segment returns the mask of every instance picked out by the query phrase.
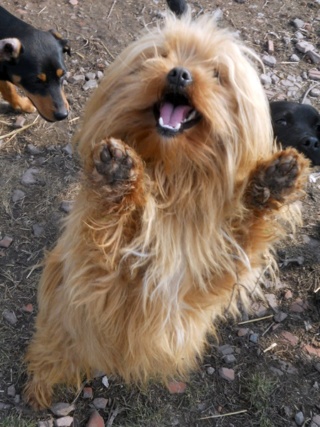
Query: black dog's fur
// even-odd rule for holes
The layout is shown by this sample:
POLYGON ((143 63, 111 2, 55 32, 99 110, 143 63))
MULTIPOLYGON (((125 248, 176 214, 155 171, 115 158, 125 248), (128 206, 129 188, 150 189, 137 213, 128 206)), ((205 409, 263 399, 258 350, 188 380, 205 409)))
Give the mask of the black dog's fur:
POLYGON ((316 109, 309 105, 285 101, 279 101, 275 102, 271 102, 270 105, 271 115, 274 134, 278 142, 284 147, 292 146, 302 153, 311 160, 313 165, 320 165, 320 115, 316 109))
POLYGON ((63 80, 66 70, 63 58, 64 52, 71 53, 67 43, 59 34, 53 31, 45 31, 39 30, 19 19, 14 16, 2 7, 0 7, 0 39, 7 38, 18 38, 22 46, 22 52, 16 61, 8 60, 0 60, 0 90, 4 98, 11 104, 13 108, 28 112, 34 111, 33 104, 44 119, 50 121, 61 120, 67 118, 69 106, 62 88, 63 80), (24 90, 29 99, 20 96, 16 91, 14 84, 24 90))

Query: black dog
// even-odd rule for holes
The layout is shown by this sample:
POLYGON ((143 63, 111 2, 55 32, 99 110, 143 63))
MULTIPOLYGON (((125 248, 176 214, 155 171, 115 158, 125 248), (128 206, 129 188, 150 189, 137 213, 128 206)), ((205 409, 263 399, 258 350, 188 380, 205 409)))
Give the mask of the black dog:
POLYGON ((0 6, 0 39, 9 38, 17 38, 22 46, 19 56, 14 60, 0 59, 0 90, 4 99, 10 103, 13 108, 28 112, 34 112, 34 105, 42 117, 49 121, 64 120, 68 115, 69 106, 62 88, 63 81, 66 70, 62 54, 66 52, 70 55, 70 49, 67 43, 59 34, 53 31, 41 31, 17 18, 0 6), (14 84, 24 90, 28 98, 22 97, 17 93, 14 84))
POLYGON ((320 165, 320 115, 315 108, 309 105, 296 103, 296 102, 279 101, 277 102, 271 102, 270 105, 271 115, 274 134, 277 140, 284 147, 292 146, 302 153, 311 160, 313 165, 320 165))

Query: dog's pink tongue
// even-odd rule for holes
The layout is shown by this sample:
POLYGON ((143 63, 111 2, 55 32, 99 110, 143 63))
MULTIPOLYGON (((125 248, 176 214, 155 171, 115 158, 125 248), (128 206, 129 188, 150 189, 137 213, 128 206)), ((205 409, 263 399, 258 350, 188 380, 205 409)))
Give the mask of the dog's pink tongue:
POLYGON ((168 102, 165 102, 160 108, 160 117, 162 117, 163 123, 163 125, 169 126, 174 128, 175 127, 179 124, 183 122, 192 109, 193 108, 187 105, 180 105, 175 107, 174 105, 168 102))

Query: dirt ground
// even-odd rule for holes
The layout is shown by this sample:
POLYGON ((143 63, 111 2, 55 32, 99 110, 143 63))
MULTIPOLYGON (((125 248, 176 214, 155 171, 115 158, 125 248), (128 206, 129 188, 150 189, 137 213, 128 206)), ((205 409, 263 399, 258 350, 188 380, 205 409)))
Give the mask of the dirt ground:
MULTIPOLYGON (((79 169, 76 154, 72 152, 70 143, 79 123, 87 99, 93 89, 83 90, 85 74, 103 72, 123 48, 146 26, 152 26, 162 18, 166 3, 155 0, 77 0, 2 0, 1 5, 41 29, 56 29, 69 39, 73 54, 66 62, 69 73, 65 89, 71 108, 69 118, 61 123, 49 124, 35 114, 24 115, 26 127, 10 136, 18 116, 3 101, 0 105, 0 240, 8 236, 13 242, 6 248, 0 248, 0 425, 4 427, 37 426, 38 422, 55 418, 49 410, 37 415, 24 406, 20 396, 25 377, 23 355, 32 333, 37 308, 36 292, 44 251, 53 245, 58 235, 60 221, 65 216, 77 187, 79 169), (21 179, 31 167, 34 184, 22 184, 21 179)), ((72 391, 62 388, 57 394, 57 400, 75 404, 73 426, 85 426, 93 408, 94 398, 105 398, 105 407, 99 410, 107 426, 146 427, 172 426, 193 427, 221 426, 236 427, 252 426, 275 427, 300 425, 320 427, 320 292, 314 292, 320 287, 320 180, 309 184, 303 205, 305 221, 296 238, 290 235, 279 249, 280 280, 267 290, 267 302, 254 304, 252 317, 221 323, 219 342, 213 341, 199 367, 187 383, 186 391, 171 395, 168 390, 156 384, 145 390, 125 387, 118 378, 109 378, 110 386, 106 388, 99 379, 89 384, 93 392, 93 399, 73 395, 72 391), (228 368, 232 378, 224 379, 222 368, 228 368), (238 323, 254 319, 259 321, 238 323)), ((266 53, 268 40, 273 40, 277 64, 265 70, 279 77, 266 88, 269 98, 284 98, 299 101, 314 82, 308 76, 309 70, 318 67, 295 49, 293 39, 297 30, 291 23, 296 17, 308 24, 300 32, 320 51, 320 0, 264 0, 222 1, 199 0, 189 2, 195 14, 216 12, 222 24, 239 31, 241 38, 261 56, 266 53), (280 81, 289 77, 299 83, 291 96, 280 81), (297 54, 301 60, 292 64, 291 54, 297 54)), ((320 109, 320 98, 307 96, 313 106, 320 109)))

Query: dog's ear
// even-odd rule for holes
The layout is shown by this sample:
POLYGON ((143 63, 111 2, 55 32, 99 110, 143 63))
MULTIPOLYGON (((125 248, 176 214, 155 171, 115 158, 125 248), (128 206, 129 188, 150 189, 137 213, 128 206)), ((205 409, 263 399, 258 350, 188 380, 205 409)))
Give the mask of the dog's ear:
POLYGON ((62 35, 58 32, 55 30, 50 30, 50 32, 60 44, 62 46, 63 52, 63 53, 67 53, 70 57, 71 55, 71 49, 68 43, 69 43, 67 39, 64 39, 62 35))
POLYGON ((175 15, 179 17, 185 13, 187 9, 187 4, 185 0, 167 0, 167 3, 170 9, 175 15))
POLYGON ((0 61, 7 61, 11 63, 16 63, 19 59, 19 58, 24 51, 24 48, 22 44, 19 39, 15 38, 6 38, 8 39, 4 39, 0 40, 0 61))

